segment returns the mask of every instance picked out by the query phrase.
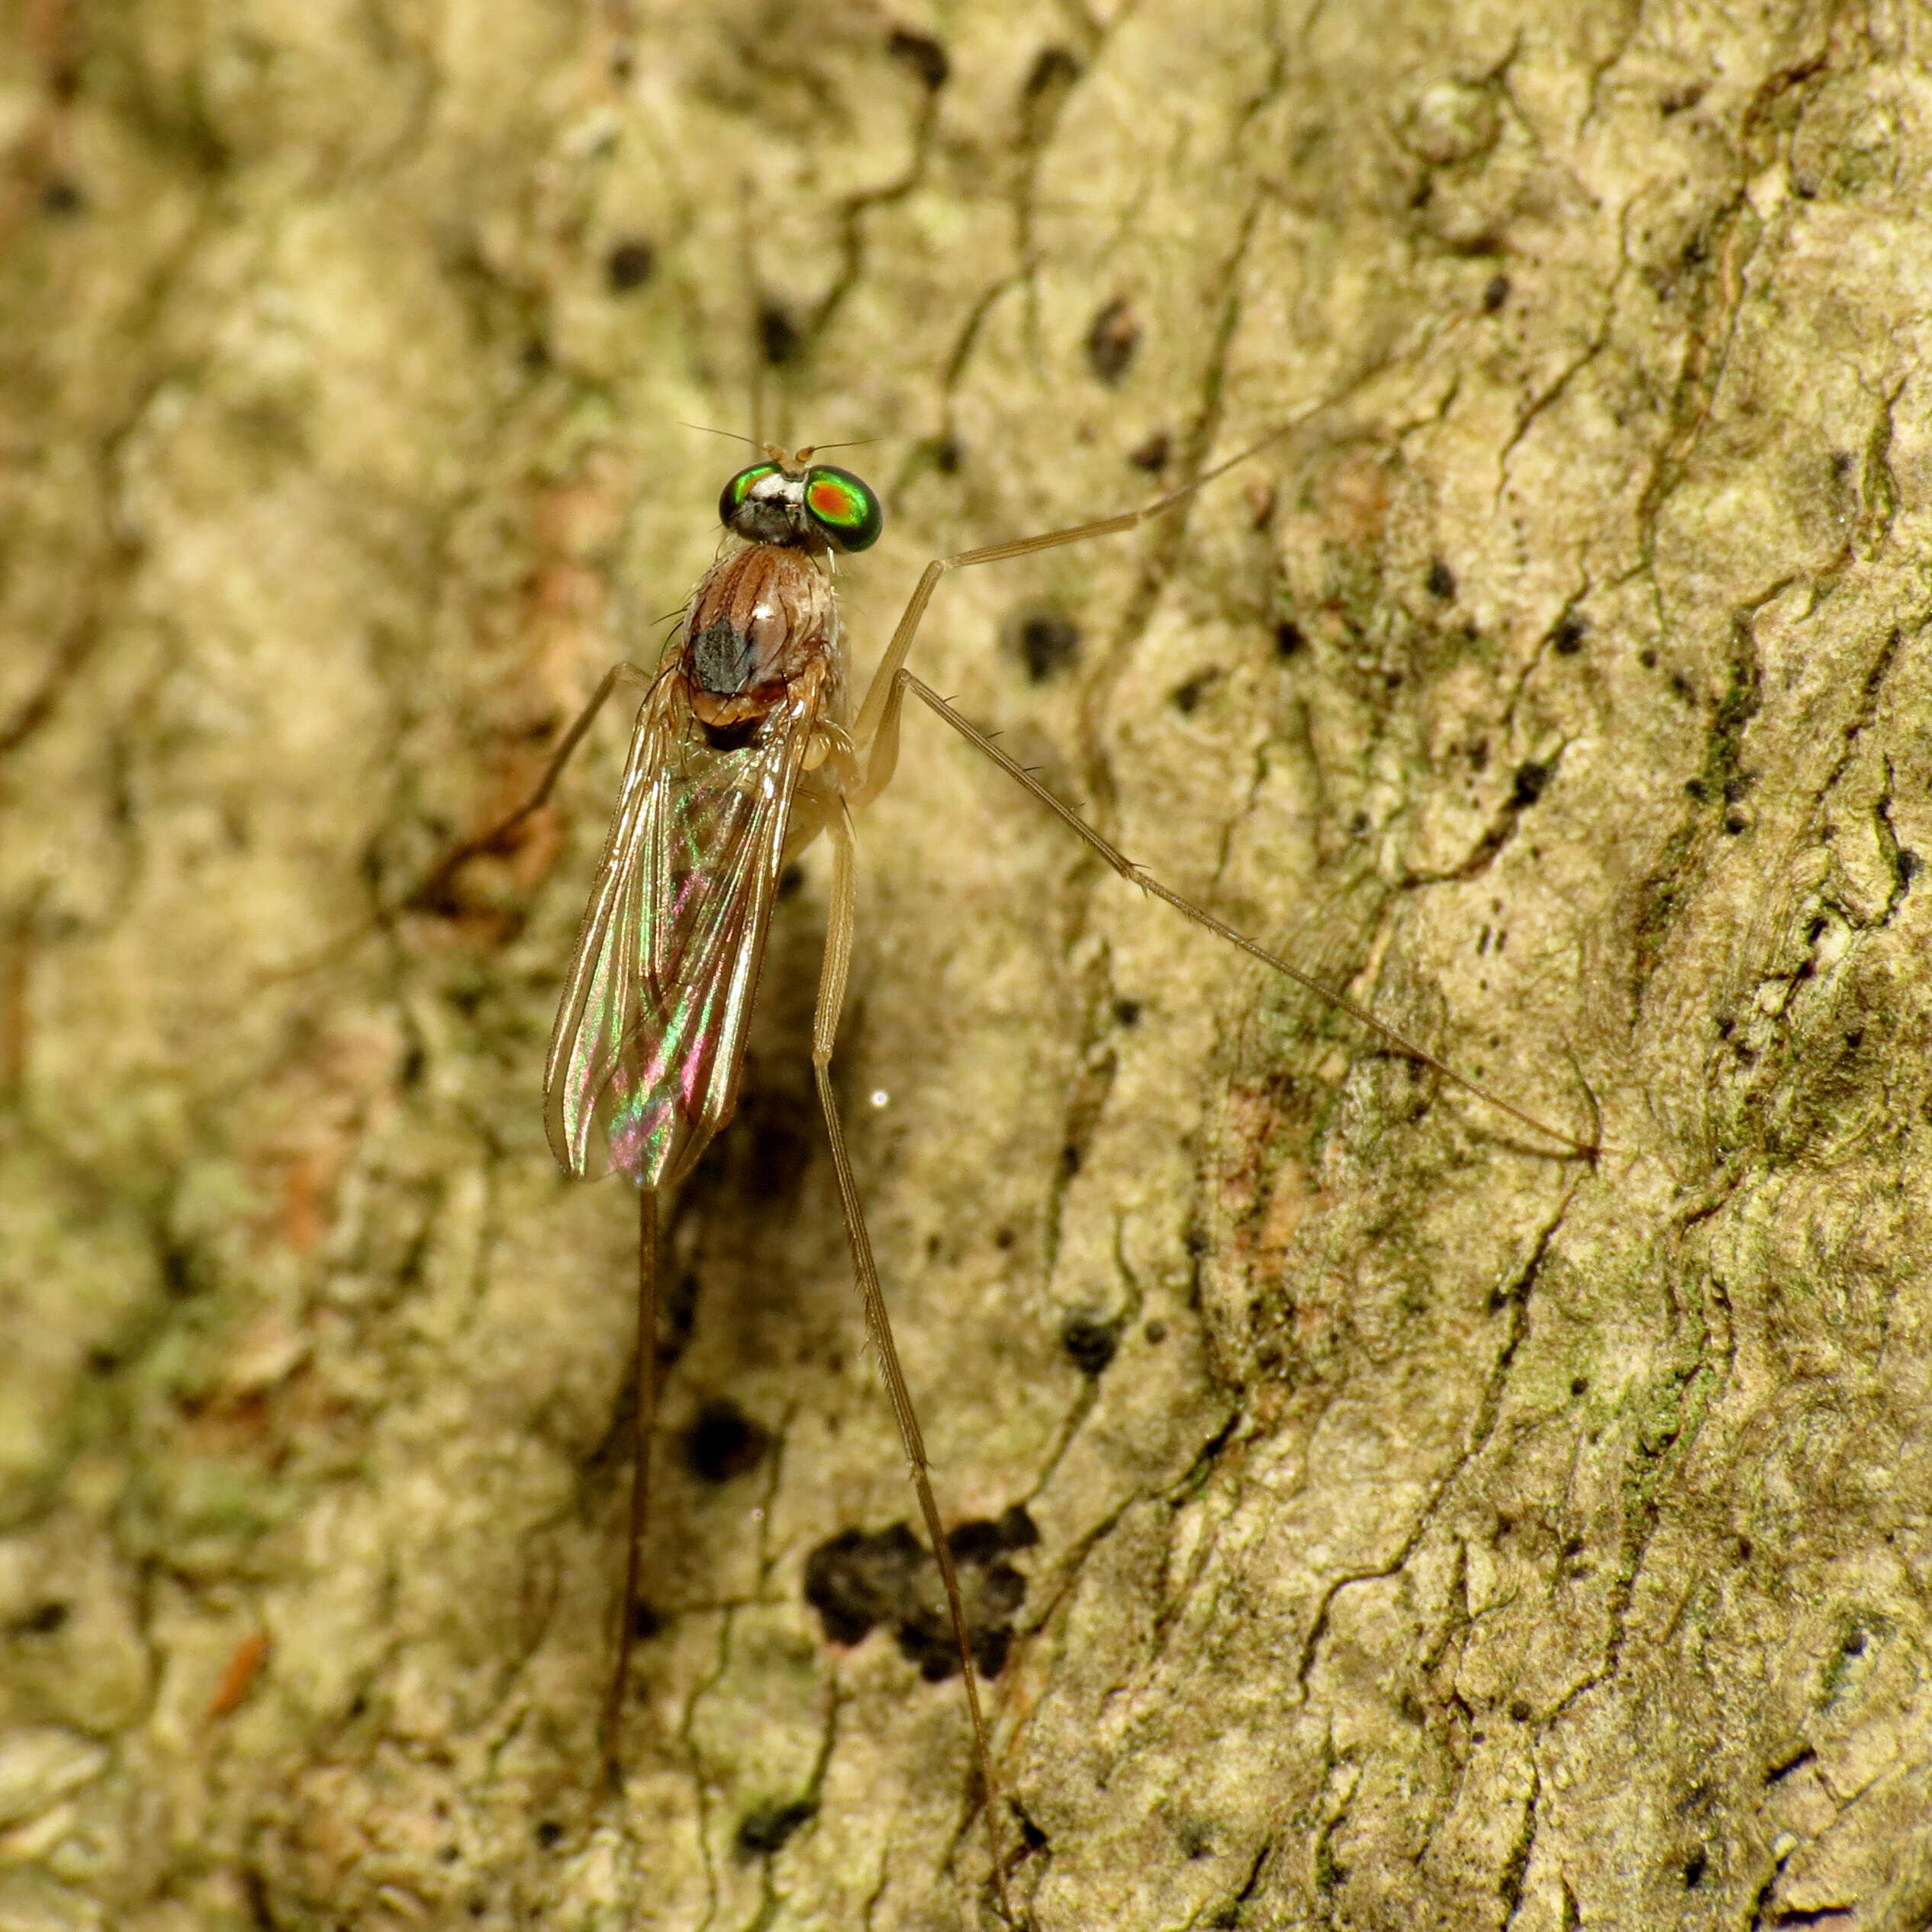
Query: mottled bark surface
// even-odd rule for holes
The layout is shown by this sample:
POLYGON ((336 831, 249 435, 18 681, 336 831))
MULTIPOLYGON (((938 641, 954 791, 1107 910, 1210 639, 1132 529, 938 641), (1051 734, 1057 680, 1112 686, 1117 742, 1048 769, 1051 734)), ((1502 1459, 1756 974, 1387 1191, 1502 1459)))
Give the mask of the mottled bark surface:
POLYGON ((868 819, 861 931, 839 1080, 910 1379, 950 1519, 1032 1520, 1017 1637, 993 1690, 1016 1908, 1041 1928, 1923 1926, 1932 1918, 1932 34, 1908 1, 1625 5, 8 0, 0 130, 0 1925, 980 1927, 990 1921, 958 1682, 927 1683, 887 1631, 829 1642, 802 1592, 811 1553, 890 1528, 912 1501, 852 1288, 806 1064, 823 853, 780 907, 739 1120, 668 1212, 661 1496, 646 1554, 655 1633, 640 1649, 621 1801, 595 1802, 597 1708, 621 1563, 634 1203, 554 1171, 536 1103, 555 993, 604 824, 625 721, 601 725, 555 806, 425 915, 394 910, 452 840, 491 822, 539 770, 545 745, 620 654, 642 662, 715 546, 731 446, 678 425, 873 440, 843 458, 885 492, 886 541, 841 574, 861 665, 928 555, 1124 507, 1308 411, 1293 433, 1152 527, 947 581, 919 664, 1143 862, 1541 1114, 1580 1132, 1601 1118, 1595 1170, 1378 1051, 1348 1025, 1119 884, 995 771, 922 715, 868 819))

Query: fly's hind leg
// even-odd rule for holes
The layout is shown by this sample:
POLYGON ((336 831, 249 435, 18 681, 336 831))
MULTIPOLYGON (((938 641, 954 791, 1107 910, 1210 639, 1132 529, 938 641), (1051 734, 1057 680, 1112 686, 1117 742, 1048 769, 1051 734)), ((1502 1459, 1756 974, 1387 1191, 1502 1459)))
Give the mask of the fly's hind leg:
POLYGON ((607 700, 620 683, 648 691, 654 681, 652 675, 626 662, 620 662, 607 670, 591 697, 559 742, 536 789, 524 803, 496 825, 453 848, 402 903, 407 910, 435 910, 446 907, 448 889, 459 871, 472 859, 499 846, 546 803, 564 769, 607 700))
POLYGON ((824 826, 832 848, 829 918, 813 1027, 813 1061, 814 1079, 829 1139, 855 1277, 861 1293, 868 1327, 908 1462, 926 1531, 937 1563, 959 1657, 984 1796, 996 1893, 1002 1919, 1013 1923, 1006 1896, 1004 1856, 990 1739, 977 1686, 971 1636, 953 1556, 942 1528, 930 1480, 929 1457, 897 1352, 830 1078, 830 1066, 852 952, 855 896, 854 842, 849 816, 841 807, 829 813, 824 826))
POLYGON ((938 584, 948 571, 988 564, 1128 530, 1180 504, 1208 484, 1286 436, 1325 407, 1318 404, 1181 487, 1135 510, 1045 533, 964 551, 929 562, 903 610, 868 691, 852 733, 865 775, 846 797, 852 809, 861 809, 882 793, 896 770, 903 699, 910 690, 1055 813, 1120 875, 1348 1015, 1397 1050, 1543 1136, 1592 1160, 1604 1149, 1597 1140, 1586 1141, 1547 1125, 1405 1037, 1358 1003, 1331 989, 1147 874, 906 668, 906 658, 938 584))
POLYGON ((1232 945, 1352 1019, 1405 1056, 1421 1064, 1536 1133, 1591 1161, 1605 1150, 1597 1139, 1586 1141, 1545 1123, 1394 1029, 1357 1002, 1328 986, 1178 893, 1141 868, 998 745, 913 673, 902 668, 895 676, 899 691, 910 691, 1054 814, 1124 880, 1170 905, 1192 922, 1232 945))

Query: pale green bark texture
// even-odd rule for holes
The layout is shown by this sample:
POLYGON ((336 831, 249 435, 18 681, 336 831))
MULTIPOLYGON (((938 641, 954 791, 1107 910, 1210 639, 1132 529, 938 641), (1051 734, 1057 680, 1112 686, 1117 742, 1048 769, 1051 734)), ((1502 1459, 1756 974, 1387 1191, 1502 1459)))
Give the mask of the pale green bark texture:
POLYGON ((469 867, 444 903, 398 910, 452 842, 488 825, 528 789, 546 746, 619 656, 646 663, 714 553, 716 493, 741 452, 684 423, 853 449, 887 505, 884 540, 840 568, 862 671, 928 557, 1122 510, 1293 423, 1178 512, 1126 536, 971 572, 942 584, 915 660, 1138 861, 1336 984, 1540 1117, 1589 1138, 1594 1167, 1417 1069, 1114 877, 1000 774, 923 712, 894 788, 862 823, 861 926, 837 1077, 908 1375, 948 1520, 1031 1517, 1011 1657, 990 1687, 1015 1915, 1041 1932, 1779 1926, 1907 1932, 1932 1922, 1932 18, 1912 0, 6 0, 0 267, 0 1927, 982 1928, 994 1922, 958 1681, 926 1683, 887 1630, 832 1643, 802 1593, 811 1552, 914 1514, 854 1293, 807 1064, 825 856, 779 906, 738 1119, 667 1210, 662 1473, 620 1796, 597 1788, 597 1704, 610 1663, 630 1444, 633 1202, 622 1183, 572 1183, 545 1147, 536 1090, 556 993, 602 835, 627 720, 617 707, 514 850, 469 867))

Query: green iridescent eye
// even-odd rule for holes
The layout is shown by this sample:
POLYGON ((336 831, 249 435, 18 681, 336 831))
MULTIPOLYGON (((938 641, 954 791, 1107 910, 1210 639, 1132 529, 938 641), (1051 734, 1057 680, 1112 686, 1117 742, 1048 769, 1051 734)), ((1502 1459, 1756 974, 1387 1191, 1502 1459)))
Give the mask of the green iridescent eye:
POLYGON ((829 465, 814 465, 807 472, 803 497, 808 515, 836 547, 849 553, 868 548, 877 539, 883 529, 883 510, 877 497, 865 482, 848 472, 829 465))
POLYGON ((778 465, 767 461, 747 468, 733 477, 725 486, 720 498, 719 511, 720 520, 728 526, 732 526, 735 513, 742 505, 752 487, 762 478, 778 472, 778 465))

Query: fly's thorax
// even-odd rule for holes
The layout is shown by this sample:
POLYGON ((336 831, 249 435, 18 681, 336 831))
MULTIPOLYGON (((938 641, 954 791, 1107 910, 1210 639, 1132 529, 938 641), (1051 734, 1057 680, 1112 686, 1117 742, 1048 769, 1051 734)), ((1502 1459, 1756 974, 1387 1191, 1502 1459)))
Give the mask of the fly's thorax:
POLYGON ((694 714, 707 728, 727 731, 755 725, 784 701, 791 687, 810 673, 829 680, 832 715, 838 716, 843 681, 836 597, 826 571, 803 549, 754 544, 719 561, 700 584, 685 620, 678 662, 694 714))

